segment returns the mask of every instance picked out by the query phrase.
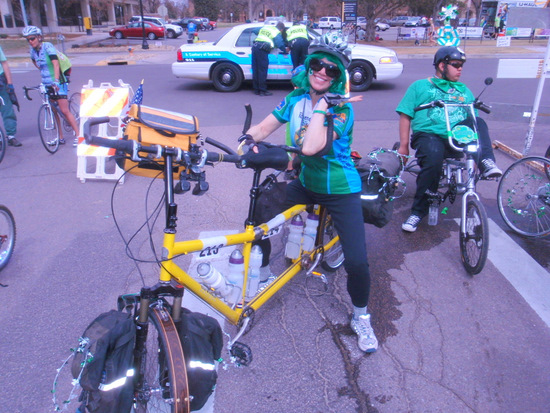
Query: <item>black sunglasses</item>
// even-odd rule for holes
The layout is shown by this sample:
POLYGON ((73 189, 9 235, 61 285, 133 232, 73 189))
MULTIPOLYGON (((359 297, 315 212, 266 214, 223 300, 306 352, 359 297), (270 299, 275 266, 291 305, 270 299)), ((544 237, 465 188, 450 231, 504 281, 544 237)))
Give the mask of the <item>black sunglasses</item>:
POLYGON ((310 60, 309 66, 312 70, 317 72, 324 68, 326 75, 334 79, 339 77, 341 74, 341 72, 337 65, 328 63, 325 62, 316 58, 310 60))
POLYGON ((27 37, 27 41, 29 42, 33 41, 38 37, 34 36, 31 36, 33 37, 27 37))
POLYGON ((457 69, 462 68, 464 64, 464 62, 449 62, 449 66, 450 65, 457 69))

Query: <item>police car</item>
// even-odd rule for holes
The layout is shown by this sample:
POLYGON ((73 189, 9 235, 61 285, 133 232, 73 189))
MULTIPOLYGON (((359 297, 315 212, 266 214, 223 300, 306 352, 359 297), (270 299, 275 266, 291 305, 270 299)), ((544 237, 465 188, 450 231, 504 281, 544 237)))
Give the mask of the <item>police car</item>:
MULTIPOLYGON (((261 23, 252 23, 235 26, 215 42, 184 44, 177 50, 177 61, 172 64, 172 72, 176 77, 181 78, 212 81, 215 88, 222 92, 233 92, 239 89, 245 80, 252 80, 251 57, 251 47, 259 29, 264 25, 261 23)), ((352 61, 348 69, 350 76, 350 90, 356 92, 365 91, 370 87, 374 79, 381 81, 393 79, 399 77, 403 70, 403 65, 393 50, 376 46, 355 44, 350 44, 352 55, 352 61)), ((292 63, 290 55, 274 51, 269 56, 268 80, 291 80, 292 63)), ((321 35, 314 30, 309 29, 309 34, 312 39, 321 35)))

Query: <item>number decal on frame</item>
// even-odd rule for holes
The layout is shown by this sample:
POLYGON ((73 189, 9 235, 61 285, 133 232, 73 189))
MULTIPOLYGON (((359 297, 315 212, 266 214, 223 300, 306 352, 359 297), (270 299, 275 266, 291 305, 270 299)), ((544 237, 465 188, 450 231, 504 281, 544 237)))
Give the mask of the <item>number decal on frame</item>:
POLYGON ((221 248, 224 247, 224 243, 219 245, 207 247, 204 249, 198 252, 197 257, 197 259, 210 258, 214 257, 215 256, 219 253, 221 248))
POLYGON ((262 236, 262 239, 266 239, 272 237, 276 235, 281 231, 282 227, 282 225, 277 226, 269 230, 266 234, 262 236))

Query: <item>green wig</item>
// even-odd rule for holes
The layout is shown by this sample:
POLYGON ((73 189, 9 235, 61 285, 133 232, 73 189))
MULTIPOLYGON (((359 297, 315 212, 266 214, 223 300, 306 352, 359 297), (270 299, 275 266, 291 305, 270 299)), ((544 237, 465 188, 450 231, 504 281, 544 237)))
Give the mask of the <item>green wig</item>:
POLYGON ((346 93, 347 76, 345 67, 338 58, 328 53, 317 51, 307 56, 307 57, 304 63, 305 69, 296 74, 292 79, 293 84, 300 88, 308 89, 312 88, 309 82, 310 63, 311 59, 316 58, 320 60, 324 58, 337 65, 341 73, 339 77, 333 80, 328 92, 342 95, 346 93))

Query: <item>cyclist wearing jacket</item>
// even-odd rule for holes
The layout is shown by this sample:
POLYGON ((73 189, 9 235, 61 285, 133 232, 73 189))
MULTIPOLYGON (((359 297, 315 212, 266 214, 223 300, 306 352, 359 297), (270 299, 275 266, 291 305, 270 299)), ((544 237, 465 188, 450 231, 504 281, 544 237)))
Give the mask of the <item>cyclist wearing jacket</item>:
MULTIPOLYGON (((417 187, 410 215, 402 225, 403 230, 409 232, 415 231, 423 217, 428 214, 429 206, 429 196, 427 192, 437 193, 445 153, 451 150, 448 143, 446 122, 443 108, 438 107, 414 112, 415 107, 436 100, 470 103, 474 101, 474 96, 464 83, 459 81, 466 58, 465 52, 456 47, 446 46, 439 49, 434 56, 435 76, 429 78, 416 81, 409 87, 396 109, 399 116, 399 128, 400 144, 398 152, 406 157, 409 153, 409 136, 412 128, 411 147, 416 150, 415 155, 421 168, 416 180, 417 187)), ((502 175, 501 170, 496 166, 487 125, 483 119, 476 117, 480 149, 480 156, 476 161, 480 169, 482 178, 496 178, 502 175)), ((466 122, 466 113, 460 108, 450 114, 451 127, 462 122, 466 122)))
MULTIPOLYGON (((69 81, 68 76, 70 72, 70 63, 65 55, 59 54, 55 47, 50 42, 43 42, 43 38, 41 29, 35 26, 28 26, 24 28, 22 33, 30 45, 30 56, 34 64, 40 71, 42 82, 47 88, 50 99, 57 101, 59 108, 73 129, 75 136, 74 146, 76 146, 79 132, 76 120, 69 109, 68 94, 68 85, 69 81)), ((62 128, 58 128, 60 136, 60 144, 66 143, 62 136, 62 128)), ((56 113, 57 124, 60 124, 58 115, 56 113)))
POLYGON ((308 35, 307 27, 305 25, 298 23, 294 23, 291 27, 287 29, 287 41, 290 48, 290 54, 294 69, 300 65, 304 64, 305 59, 308 53, 308 48, 310 43, 308 35))
POLYGON ((284 23, 279 21, 276 26, 268 25, 264 25, 260 30, 253 44, 251 57, 252 59, 253 83, 254 93, 263 96, 269 96, 273 94, 267 91, 267 77, 269 62, 269 53, 275 48, 279 48, 281 52, 286 53, 286 47, 283 35, 285 28, 284 23))
POLYGON ((345 259, 344 265, 348 275, 347 288, 354 308, 350 326, 358 336, 359 349, 366 352, 376 352, 378 342, 371 325, 367 307, 370 289, 370 277, 360 196, 361 181, 351 157, 351 148, 354 120, 354 111, 350 102, 361 100, 362 96, 356 97, 341 105, 331 106, 325 96, 329 93, 345 94, 347 79, 346 69, 350 62, 351 52, 346 43, 337 36, 325 35, 309 47, 309 55, 305 61, 305 70, 294 76, 293 81, 297 88, 285 97, 270 115, 257 125, 253 126, 245 137, 251 144, 265 139, 282 125, 287 123, 287 142, 302 149, 300 177, 287 186, 287 206, 298 204, 318 204, 326 207, 331 216, 340 239, 345 259), (334 135, 327 138, 327 117, 332 117, 334 126, 334 135))

